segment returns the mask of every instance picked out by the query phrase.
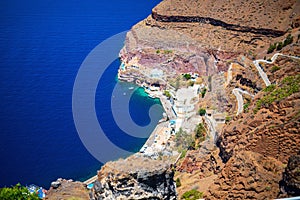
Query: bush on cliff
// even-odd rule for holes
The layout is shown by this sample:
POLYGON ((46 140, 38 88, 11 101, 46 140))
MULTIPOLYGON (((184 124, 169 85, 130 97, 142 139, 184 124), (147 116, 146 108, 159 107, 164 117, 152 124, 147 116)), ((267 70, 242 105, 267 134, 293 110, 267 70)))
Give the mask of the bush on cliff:
POLYGON ((270 44, 270 45, 267 52, 268 54, 271 53, 276 49, 277 43, 273 43, 275 44, 270 44))
POLYGON ((202 123, 201 123, 197 125, 195 132, 196 132, 195 137, 195 138, 199 140, 199 142, 201 142, 205 140, 205 132, 206 132, 204 127, 202 123))
POLYGON ((181 186, 181 182, 179 178, 177 178, 176 181, 176 186, 177 188, 181 186))
POLYGON ((267 87, 263 90, 266 94, 260 99, 256 102, 256 108, 255 106, 254 111, 255 115, 262 107, 269 107, 272 103, 276 101, 280 101, 295 93, 299 92, 300 88, 300 75, 295 75, 297 76, 291 76, 284 78, 279 87, 277 87, 273 84, 267 87))
POLYGON ((272 74, 273 73, 281 69, 279 66, 274 65, 271 69, 272 74))
POLYGON ((171 95, 169 91, 166 90, 165 89, 164 94, 167 98, 171 98, 171 95))
POLYGON ((181 199, 188 200, 195 200, 199 199, 203 197, 203 193, 198 191, 194 189, 191 190, 186 192, 182 195, 181 199))
POLYGON ((183 77, 187 80, 191 79, 191 75, 189 74, 184 74, 183 77))
POLYGON ((281 42, 279 42, 276 48, 277 51, 281 50, 283 47, 283 43, 281 42))
POLYGON ((284 47, 292 43, 293 41, 293 37, 290 33, 286 38, 283 43, 283 47, 284 47))
POLYGON ((206 114, 206 110, 202 108, 200 108, 198 112, 200 116, 204 116, 206 114))
POLYGON ((11 188, 6 187, 4 188, 0 188, 0 199, 3 200, 39 200, 39 197, 34 193, 31 194, 26 187, 22 186, 19 183, 11 188))
POLYGON ((183 150, 190 148, 192 146, 193 148, 194 140, 192 136, 192 134, 188 134, 187 132, 182 130, 182 128, 180 128, 178 132, 177 132, 175 136, 176 138, 176 147, 177 145, 178 149, 183 150))
POLYGON ((204 98, 207 91, 207 89, 205 87, 201 92, 201 97, 204 98))

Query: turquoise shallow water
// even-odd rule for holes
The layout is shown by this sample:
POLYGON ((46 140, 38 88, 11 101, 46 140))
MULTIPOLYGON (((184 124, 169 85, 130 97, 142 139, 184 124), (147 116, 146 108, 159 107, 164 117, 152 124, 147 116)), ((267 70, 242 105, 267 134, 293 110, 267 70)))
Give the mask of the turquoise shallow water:
MULTIPOLYGON (((89 0, 84 1, 70 0, 62 1, 46 0, 42 1, 36 0, 21 1, 15 0, 0 1, 0 101, 1 105, 0 114, 0 186, 15 184, 19 182, 26 184, 34 183, 47 188, 52 181, 60 177, 82 180, 93 176, 102 164, 92 157, 81 143, 74 125, 72 113, 72 89, 77 72, 82 62, 91 50, 104 40, 113 35, 129 29, 136 23, 149 15, 152 8, 160 1, 156 0, 147 1, 133 0, 129 1, 113 0, 109 1, 89 0)), ((117 61, 112 64, 107 73, 107 79, 101 80, 107 86, 96 92, 96 110, 98 116, 106 116, 101 122, 107 131, 109 137, 116 145, 133 152, 138 150, 146 139, 131 138, 119 131, 110 116, 109 104, 111 96, 107 95, 113 87, 118 67, 120 63, 117 61)), ((133 95, 130 104, 131 116, 137 124, 146 125, 150 120, 147 114, 149 108, 158 102, 138 92, 133 95)), ((157 110, 157 120, 159 119, 162 111, 157 110)), ((124 92, 128 89, 128 84, 124 83, 124 92)))

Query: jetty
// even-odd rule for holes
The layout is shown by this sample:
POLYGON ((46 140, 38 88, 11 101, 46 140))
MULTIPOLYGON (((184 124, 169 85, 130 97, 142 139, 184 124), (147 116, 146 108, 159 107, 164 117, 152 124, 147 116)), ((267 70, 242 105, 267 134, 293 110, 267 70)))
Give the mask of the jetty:
POLYGON ((94 183, 98 178, 98 176, 96 175, 87 180, 83 182, 84 184, 88 185, 94 183))
POLYGON ((170 119, 175 119, 177 118, 176 114, 173 109, 173 107, 170 101, 165 96, 161 95, 159 98, 163 107, 165 111, 165 112, 169 118, 170 119))

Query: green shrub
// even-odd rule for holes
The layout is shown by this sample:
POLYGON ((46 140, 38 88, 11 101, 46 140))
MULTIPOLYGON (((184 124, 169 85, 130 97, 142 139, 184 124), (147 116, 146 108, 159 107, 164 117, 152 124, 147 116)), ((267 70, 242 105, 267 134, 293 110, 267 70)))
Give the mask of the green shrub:
POLYGON ((248 109, 250 105, 250 102, 248 102, 244 104, 243 108, 245 112, 248 112, 248 109))
POLYGON ((273 43, 275 44, 270 44, 270 45, 267 52, 268 54, 271 53, 276 49, 277 43, 273 43))
POLYGON ((278 51, 282 49, 283 47, 283 43, 281 42, 279 42, 276 49, 278 51))
POLYGON ((203 142, 205 139, 205 132, 206 132, 204 127, 202 123, 199 123, 196 128, 195 131, 195 138, 201 140, 198 142, 203 142))
POLYGON ((164 54, 169 54, 174 52, 171 50, 164 50, 164 54))
POLYGON ((171 98, 171 95, 169 91, 166 90, 165 89, 164 94, 167 98, 171 98))
POLYGON ((271 69, 272 74, 273 73, 281 69, 279 66, 274 65, 271 69))
POLYGON ((181 199, 190 200, 196 200, 203 197, 203 192, 200 192, 194 189, 191 190, 186 192, 182 195, 181 199))
POLYGON ((226 116, 225 119, 225 120, 226 123, 230 122, 232 118, 230 116, 226 116))
POLYGON ((26 187, 22 186, 19 183, 11 188, 6 188, 8 187, 2 188, 0 188, 0 199, 3 200, 39 200, 39 197, 34 193, 31 194, 26 187))
POLYGON ((207 89, 205 87, 201 92, 201 97, 204 98, 207 91, 207 89))
POLYGON ((264 188, 268 191, 271 191, 271 187, 270 186, 266 186, 266 188, 264 188))
POLYGON ((159 54, 160 52, 160 50, 156 50, 156 53, 159 54))
POLYGON ((281 86, 276 88, 276 86, 275 85, 271 85, 265 88, 263 91, 268 93, 256 102, 256 106, 254 109, 254 113, 257 113, 261 108, 262 107, 267 107, 275 101, 280 101, 293 94, 297 92, 299 92, 300 84, 300 75, 295 75, 297 76, 291 76, 284 78, 280 85, 281 86))
POLYGON ((264 92, 272 92, 276 87, 276 85, 272 84, 263 89, 264 92))
POLYGON ((204 116, 206 114, 206 110, 202 108, 200 108, 198 112, 200 116, 204 116))
POLYGON ((177 178, 176 181, 176 186, 177 188, 181 186, 181 182, 179 178, 177 178))
POLYGON ((187 150, 185 149, 183 150, 182 150, 181 154, 180 159, 184 158, 186 156, 187 150))
POLYGON ((286 38, 283 43, 283 47, 288 46, 286 45, 292 44, 293 40, 293 37, 290 33, 286 38))
POLYGON ((182 128, 180 128, 178 132, 176 132, 175 136, 176 140, 174 141, 176 141, 176 145, 178 148, 179 149, 188 149, 190 147, 194 147, 194 139, 192 135, 193 134, 188 134, 187 132, 182 130, 182 128))
POLYGON ((187 80, 191 79, 191 75, 189 74, 184 74, 183 77, 187 80))

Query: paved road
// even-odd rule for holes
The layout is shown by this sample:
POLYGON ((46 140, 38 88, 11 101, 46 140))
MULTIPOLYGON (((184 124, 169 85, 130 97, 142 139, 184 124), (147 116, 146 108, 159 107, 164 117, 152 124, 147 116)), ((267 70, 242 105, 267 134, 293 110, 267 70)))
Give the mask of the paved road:
POLYGON ((226 85, 228 85, 232 79, 232 69, 233 63, 231 63, 229 68, 228 71, 226 85))
POLYGON ((254 96, 250 94, 250 93, 239 88, 236 88, 232 90, 233 94, 236 96, 238 104, 238 108, 237 112, 236 116, 237 115, 243 112, 244 101, 243 100, 242 94, 246 94, 251 96, 253 98, 254 96))
POLYGON ((259 74, 263 80, 266 86, 269 86, 271 83, 268 78, 267 75, 263 70, 259 64, 261 62, 267 62, 269 61, 261 60, 256 60, 252 62, 254 63, 254 64, 259 73, 259 74))
POLYGON ((169 118, 170 119, 175 119, 177 118, 175 112, 174 114, 174 110, 173 110, 171 102, 166 98, 168 97, 166 97, 162 95, 161 97, 160 95, 160 100, 165 111, 169 118))
POLYGON ((282 56, 296 59, 300 59, 299 57, 286 55, 279 53, 277 53, 272 56, 271 61, 269 61, 261 59, 253 61, 253 62, 261 77, 266 85, 267 86, 269 86, 271 84, 265 72, 264 72, 259 64, 260 62, 270 64, 274 63, 274 62, 277 58, 278 56, 282 56))
POLYGON ((208 126, 209 132, 212 139, 214 143, 216 143, 216 139, 217 139, 216 135, 216 131, 215 126, 216 126, 212 121, 206 114, 205 117, 205 121, 208 126))

